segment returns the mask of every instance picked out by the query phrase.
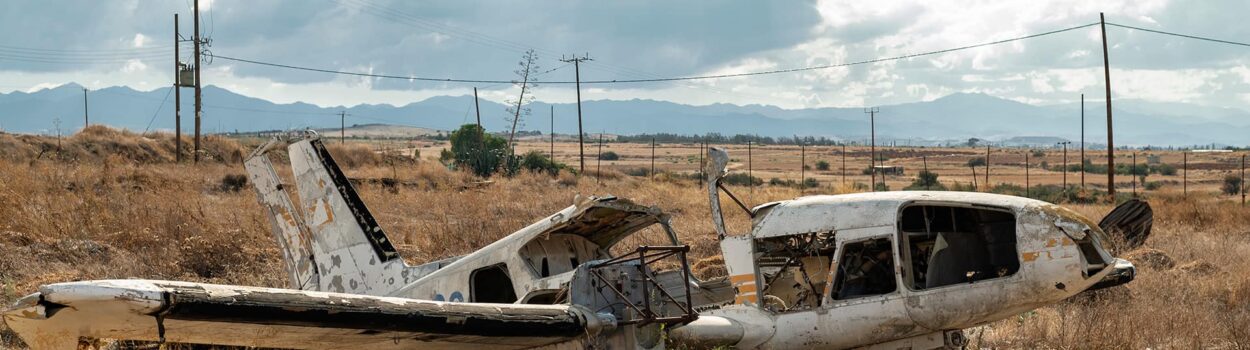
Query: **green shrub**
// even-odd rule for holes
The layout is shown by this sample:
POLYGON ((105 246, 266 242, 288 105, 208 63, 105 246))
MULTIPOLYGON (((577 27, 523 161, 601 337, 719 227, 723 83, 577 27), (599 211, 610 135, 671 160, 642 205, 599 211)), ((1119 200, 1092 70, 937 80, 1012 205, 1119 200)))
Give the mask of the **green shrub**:
POLYGON ((616 153, 612 151, 608 151, 600 154, 598 158, 600 160, 606 160, 610 161, 619 160, 620 156, 616 153))
POLYGON ((518 167, 519 163, 516 156, 509 156, 509 149, 505 139, 484 132, 482 128, 474 124, 466 124, 457 130, 452 132, 450 139, 451 144, 450 157, 457 167, 465 167, 469 169, 475 174, 482 177, 488 177, 497 172, 504 171, 508 174, 514 173, 518 167))
POLYGON ((919 172, 917 177, 912 184, 904 188, 906 190, 945 190, 945 187, 938 180, 938 174, 928 171, 923 170, 919 172))
POLYGON ((806 188, 814 188, 819 187, 819 181, 814 178, 805 178, 803 182, 803 187, 806 188))
POLYGON ((818 160, 816 163, 816 169, 819 170, 824 171, 828 171, 830 168, 830 163, 824 160, 818 160))
POLYGON ((984 157, 977 157, 971 159, 967 162, 967 166, 971 167, 980 166, 984 166, 986 165, 986 161, 984 157))
POLYGON ((1224 179, 1221 189, 1224 194, 1233 195, 1241 193, 1242 183, 1242 178, 1238 176, 1234 175, 1227 175, 1224 179))
POLYGON ((552 160, 545 154, 537 150, 531 150, 524 155, 521 160, 521 167, 533 172, 545 172, 553 175, 557 175, 561 169, 567 168, 564 164, 558 163, 552 160))
POLYGON ((722 178, 722 183, 729 185, 749 186, 756 185, 762 185, 764 180, 744 173, 731 173, 722 178))

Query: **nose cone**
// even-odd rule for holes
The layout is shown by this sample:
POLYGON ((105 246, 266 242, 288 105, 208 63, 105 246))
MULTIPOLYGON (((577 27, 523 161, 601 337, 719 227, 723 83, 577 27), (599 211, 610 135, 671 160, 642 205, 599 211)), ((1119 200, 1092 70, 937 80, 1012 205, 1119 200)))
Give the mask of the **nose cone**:
POLYGON ((1133 280, 1136 274, 1136 268, 1132 263, 1126 260, 1117 258, 1115 260, 1110 273, 1106 274, 1101 280, 1086 290, 1089 291, 1096 290, 1125 284, 1133 280))

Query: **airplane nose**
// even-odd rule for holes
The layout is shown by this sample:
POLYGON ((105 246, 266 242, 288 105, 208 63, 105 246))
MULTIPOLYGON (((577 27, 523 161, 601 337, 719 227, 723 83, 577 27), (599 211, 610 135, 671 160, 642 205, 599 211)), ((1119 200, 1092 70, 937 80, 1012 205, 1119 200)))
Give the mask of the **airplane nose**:
POLYGON ((1111 272, 1104 276, 1101 280, 1086 290, 1089 291, 1102 289, 1129 283, 1135 278, 1136 272, 1135 266, 1127 260, 1116 258, 1111 272))

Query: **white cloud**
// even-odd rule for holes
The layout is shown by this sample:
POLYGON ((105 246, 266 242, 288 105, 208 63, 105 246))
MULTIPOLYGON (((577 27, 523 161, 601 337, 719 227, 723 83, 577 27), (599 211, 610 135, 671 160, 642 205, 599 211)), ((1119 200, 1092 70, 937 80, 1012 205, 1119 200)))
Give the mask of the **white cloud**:
POLYGON ((140 33, 136 33, 133 39, 132 38, 133 47, 137 48, 141 48, 144 47, 145 43, 146 43, 148 38, 144 35, 140 33))
POLYGON ((137 59, 132 59, 127 61, 121 69, 122 73, 133 73, 145 70, 147 69, 147 65, 141 61, 137 59))

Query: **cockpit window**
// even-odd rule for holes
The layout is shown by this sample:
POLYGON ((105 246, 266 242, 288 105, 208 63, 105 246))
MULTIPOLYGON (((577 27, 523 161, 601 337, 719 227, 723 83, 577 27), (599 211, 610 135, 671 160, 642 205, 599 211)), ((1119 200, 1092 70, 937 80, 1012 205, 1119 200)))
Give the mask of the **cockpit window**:
POLYGON ((880 238, 863 241, 848 243, 843 246, 842 252, 839 260, 837 277, 835 281, 833 298, 839 300, 892 293, 897 289, 897 285, 894 273, 894 259, 890 240, 886 238, 880 238))
POLYGON ((996 209, 933 205, 915 205, 904 208, 899 225, 904 271, 904 279, 914 291, 962 283, 969 283, 1013 275, 1018 271, 1020 264, 1016 248, 1016 224, 1014 215, 1010 211, 996 209))

